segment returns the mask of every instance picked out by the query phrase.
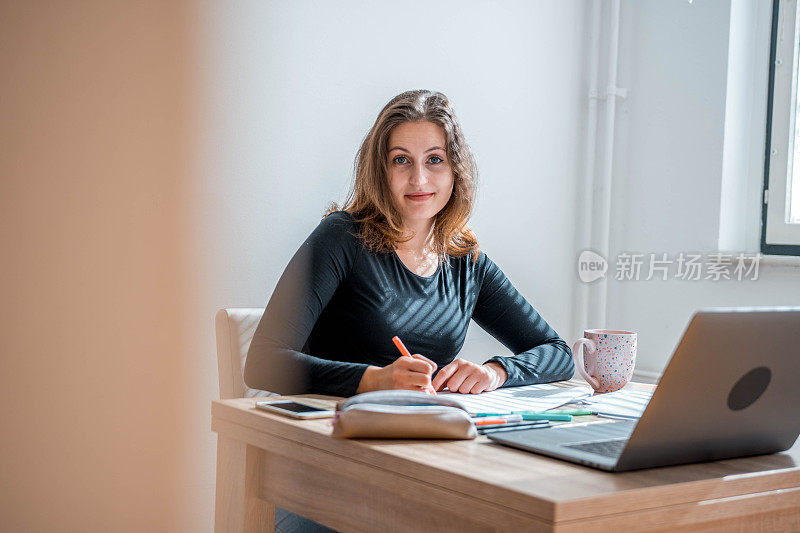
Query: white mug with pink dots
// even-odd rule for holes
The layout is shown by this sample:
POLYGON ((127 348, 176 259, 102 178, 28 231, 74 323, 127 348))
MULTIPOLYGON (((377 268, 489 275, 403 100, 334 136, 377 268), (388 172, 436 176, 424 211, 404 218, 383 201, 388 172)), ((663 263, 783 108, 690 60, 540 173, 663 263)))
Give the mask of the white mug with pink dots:
POLYGON ((572 349, 576 370, 580 376, 590 384, 596 392, 603 393, 615 391, 622 388, 632 377, 635 365, 637 334, 633 332, 620 330, 591 329, 584 331, 584 337, 577 340, 574 344, 572 349))

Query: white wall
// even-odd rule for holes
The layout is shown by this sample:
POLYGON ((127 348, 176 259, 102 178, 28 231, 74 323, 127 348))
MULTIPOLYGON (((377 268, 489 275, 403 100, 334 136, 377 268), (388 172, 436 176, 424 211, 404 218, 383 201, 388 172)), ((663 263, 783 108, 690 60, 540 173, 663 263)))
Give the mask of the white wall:
MULTIPOLYGON (((758 222, 760 211, 758 206, 763 167, 763 140, 759 101, 765 97, 767 63, 758 54, 768 54, 768 35, 764 33, 764 17, 770 17, 768 2, 736 2, 738 32, 733 47, 735 53, 755 56, 733 56, 735 71, 728 75, 731 3, 708 0, 686 0, 623 2, 620 47, 619 86, 629 89, 628 98, 618 105, 612 213, 611 263, 619 252, 668 253, 673 260, 678 253, 757 252, 758 222), (726 109, 730 151, 725 159, 726 109), (722 191, 737 192, 737 198, 722 198, 722 191), (755 116, 747 115, 753 105, 755 116)), ((800 286, 797 267, 761 264, 758 280, 700 281, 679 280, 615 281, 610 273, 607 326, 639 331, 637 371, 661 372, 693 313, 700 306, 800 305, 800 286)))
MULTIPOLYGON (((404 90, 426 88, 442 91, 451 99, 478 160, 481 183, 477 211, 473 220, 481 245, 558 332, 570 325, 569 290, 572 283, 572 204, 579 157, 584 6, 582 2, 442 2, 432 11, 428 2, 389 3, 371 2, 326 3, 253 1, 235 3, 206 2, 197 21, 201 84, 197 180, 192 186, 193 249, 198 299, 191 311, 198 326, 194 346, 203 361, 201 387, 194 396, 197 405, 205 405, 215 395, 211 317, 222 306, 264 306, 290 256, 317 224, 328 201, 341 201, 352 177, 354 153, 385 102, 404 90)), ((507 350, 473 324, 462 357, 482 361, 507 350)), ((208 431, 198 435, 194 477, 199 483, 212 481, 214 438, 208 431)), ((209 426, 207 410, 196 413, 198 433, 209 426)))
MULTIPOLYGON (((566 333, 571 318, 568 299, 572 282, 572 206, 582 132, 580 127, 584 13, 583 2, 442 2, 432 11, 428 2, 396 4, 371 2, 327 3, 250 2, 205 4, 197 21, 201 80, 197 180, 191 191, 195 230, 192 248, 198 299, 192 310, 197 325, 195 348, 205 362, 195 402, 206 405, 214 393, 213 345, 210 318, 220 306, 264 306, 290 256, 318 222, 328 201, 341 201, 352 176, 353 159, 359 144, 387 100, 404 90, 422 88, 440 90, 450 97, 478 160, 480 175, 479 201, 473 224, 482 246, 557 331, 566 333)), ((507 350, 473 324, 462 356, 480 362, 507 350)), ((212 481, 214 436, 207 432, 198 436, 193 478, 199 483, 212 481)), ((196 414, 198 432, 209 425, 205 410, 196 414)))
MULTIPOLYGON (((197 151, 204 155, 198 171, 197 216, 200 226, 195 247, 202 286, 226 281, 222 292, 208 293, 203 313, 222 305, 263 306, 290 256, 317 223, 329 200, 341 201, 351 178, 354 153, 382 106, 395 94, 414 88, 439 89, 451 98, 479 164, 481 185, 474 223, 481 245, 557 330, 565 330, 571 317, 568 302, 563 298, 572 283, 572 206, 580 143, 581 83, 584 13, 582 2, 444 3, 431 13, 425 1, 398 6, 373 2, 350 2, 344 10, 341 5, 321 3, 242 2, 235 5, 207 3, 200 21, 199 45, 204 51, 201 132, 197 151)), ((463 356, 484 360, 502 348, 473 327, 470 334, 475 336, 463 356)))

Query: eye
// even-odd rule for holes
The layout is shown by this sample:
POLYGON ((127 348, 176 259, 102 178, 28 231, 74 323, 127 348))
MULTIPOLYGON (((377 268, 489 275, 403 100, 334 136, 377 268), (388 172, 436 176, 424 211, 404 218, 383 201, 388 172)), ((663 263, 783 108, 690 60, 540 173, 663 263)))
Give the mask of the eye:
POLYGON ((393 159, 393 162, 400 164, 404 164, 408 161, 407 160, 406 156, 402 155, 398 156, 393 159))
POLYGON ((433 155, 429 160, 430 162, 434 164, 438 164, 444 161, 442 158, 436 155, 433 155))

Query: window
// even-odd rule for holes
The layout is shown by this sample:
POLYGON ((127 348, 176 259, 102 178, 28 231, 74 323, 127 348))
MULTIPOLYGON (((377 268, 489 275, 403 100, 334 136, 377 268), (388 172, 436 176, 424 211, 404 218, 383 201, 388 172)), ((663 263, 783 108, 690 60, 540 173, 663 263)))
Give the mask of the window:
POLYGON ((761 251, 767 254, 800 255, 800 107, 798 103, 798 72, 798 42, 800 38, 800 13, 795 0, 775 0, 773 6, 772 36, 771 41, 767 128, 762 219, 761 251))

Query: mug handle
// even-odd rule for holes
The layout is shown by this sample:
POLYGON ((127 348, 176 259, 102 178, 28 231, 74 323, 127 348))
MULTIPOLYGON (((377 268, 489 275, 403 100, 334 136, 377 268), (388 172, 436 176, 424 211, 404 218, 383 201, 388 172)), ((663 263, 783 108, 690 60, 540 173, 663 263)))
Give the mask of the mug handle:
POLYGON ((585 345, 588 349, 590 354, 595 352, 596 348, 594 343, 591 339, 581 338, 574 343, 572 350, 576 370, 581 377, 585 380, 596 390, 600 387, 599 381, 595 378, 586 372, 584 364, 584 354, 583 349, 585 345))

